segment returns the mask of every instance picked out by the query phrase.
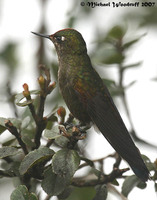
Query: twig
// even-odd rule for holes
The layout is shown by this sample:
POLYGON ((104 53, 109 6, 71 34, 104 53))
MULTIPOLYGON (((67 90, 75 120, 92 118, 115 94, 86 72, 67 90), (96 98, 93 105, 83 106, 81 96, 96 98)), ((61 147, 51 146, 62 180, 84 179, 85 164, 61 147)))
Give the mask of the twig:
POLYGON ((107 184, 107 188, 110 190, 111 190, 120 196, 122 200, 128 200, 128 198, 127 198, 121 193, 112 185, 111 184, 107 184))
POLYGON ((44 112, 44 108, 46 97, 49 93, 50 94, 55 87, 56 83, 54 81, 51 85, 50 82, 51 82, 50 78, 50 74, 49 69, 45 68, 45 66, 41 65, 39 66, 42 72, 43 70, 46 77, 45 79, 44 76, 40 75, 39 79, 38 77, 38 82, 40 86, 40 94, 39 105, 36 113, 35 108, 32 101, 28 85, 25 83, 23 86, 24 89, 23 94, 25 98, 26 98, 29 103, 28 106, 31 113, 36 124, 36 129, 34 141, 35 143, 35 147, 32 148, 35 149, 39 147, 40 145, 40 141, 42 134, 42 133, 46 126, 47 122, 47 118, 43 116, 44 112))
POLYGON ((116 152, 112 154, 110 154, 108 155, 98 159, 93 160, 93 162, 101 162, 99 161, 104 160, 110 157, 114 158, 116 156, 116 152))
POLYGON ((74 118, 74 116, 70 113, 68 117, 68 118, 64 124, 65 127, 70 124, 71 124, 74 118))
MULTIPOLYGON (((23 84, 24 91, 23 92, 23 96, 27 99, 28 103, 29 101, 32 102, 33 102, 31 97, 28 84, 24 83, 26 84, 23 84)), ((37 124, 38 123, 37 116, 35 111, 35 107, 34 107, 33 103, 29 103, 28 106, 33 118, 34 118, 35 123, 37 124)))
POLYGON ((45 68, 42 64, 40 67, 41 70, 43 70, 46 76, 46 79, 41 75, 38 80, 41 90, 40 95, 39 106, 37 112, 37 125, 36 129, 35 140, 36 147, 37 149, 40 145, 40 141, 42 133, 43 130, 45 129, 47 121, 46 118, 43 117, 45 101, 46 100, 46 96, 50 93, 49 88, 50 90, 50 86, 49 85, 51 80, 50 79, 50 74, 49 69, 45 68))
POLYGON ((29 109, 36 124, 37 126, 38 122, 37 115, 36 116, 35 108, 33 104, 28 104, 29 109))
POLYGON ((52 196, 47 195, 45 199, 43 200, 49 200, 52 196))
POLYGON ((47 142, 46 147, 49 147, 54 143, 55 139, 49 139, 47 142))
POLYGON ((35 138, 34 140, 35 144, 35 148, 39 148, 40 144, 40 141, 42 133, 46 126, 46 121, 44 122, 43 120, 39 121, 41 120, 37 121, 40 123, 37 124, 35 138))
POLYGON ((24 142, 22 141, 21 136, 16 127, 12 124, 10 120, 7 120, 5 123, 5 125, 10 132, 15 136, 18 141, 18 142, 20 145, 22 149, 26 156, 27 153, 28 155, 28 151, 26 146, 24 142))
POLYGON ((72 185, 78 187, 86 187, 95 186, 99 184, 106 184, 114 181, 114 179, 119 178, 123 175, 122 174, 129 170, 129 168, 121 169, 117 169, 115 168, 109 175, 105 175, 102 179, 98 180, 96 179, 88 180, 90 181, 85 180, 85 177, 81 178, 74 178, 72 181, 72 185))
MULTIPOLYGON (((122 102, 123 102, 123 105, 127 115, 129 122, 131 126, 131 130, 130 133, 135 141, 140 142, 138 143, 144 144, 150 147, 157 148, 157 146, 147 142, 139 137, 137 135, 135 131, 135 130, 132 119, 130 115, 130 113, 126 97, 125 88, 123 83, 124 77, 124 71, 125 71, 122 63, 121 62, 118 66, 119 72, 119 80, 118 87, 122 89, 122 93, 120 94, 122 102)), ((116 47, 118 52, 120 52, 123 56, 123 50, 121 45, 122 45, 121 41, 120 40, 116 47)))
MULTIPOLYGON (((127 101, 126 98, 125 90, 124 89, 121 95, 121 97, 123 104, 125 110, 130 124, 131 125, 131 129, 132 129, 130 132, 130 133, 135 141, 140 142, 138 143, 144 144, 151 147, 156 148, 157 148, 157 146, 152 144, 148 142, 147 142, 139 137, 137 135, 135 131, 135 130, 130 114, 127 101)), ((124 88, 122 80, 123 80, 123 70, 120 70, 120 76, 119 80, 120 78, 119 83, 121 88, 124 88)))
POLYGON ((7 86, 8 100, 14 111, 15 117, 18 117, 18 114, 17 109, 14 103, 14 95, 12 93, 10 85, 10 83, 8 80, 7 86))
POLYGON ((86 166, 90 166, 93 167, 94 165, 94 161, 92 161, 86 158, 81 157, 80 159, 86 162, 87 163, 83 163, 83 164, 79 166, 79 170, 80 169, 86 166))
POLYGON ((13 172, 9 172, 1 170, 0 171, 0 176, 7 177, 15 177, 16 176, 13 172))
POLYGON ((118 153, 115 153, 116 157, 115 155, 116 159, 116 161, 113 166, 113 168, 119 168, 119 166, 121 162, 122 159, 121 158, 118 153))
MULTIPOLYGON (((102 163, 102 161, 110 157, 116 157, 116 153, 112 153, 114 154, 110 154, 104 157, 98 159, 92 160, 86 159, 88 158, 81 157, 81 160, 85 161, 87 163, 83 163, 83 164, 79 166, 79 170, 80 169, 87 166, 92 166, 90 167, 94 166, 94 163, 97 162, 102 163)), ((115 166, 114 166, 113 168, 119 168, 115 166)))

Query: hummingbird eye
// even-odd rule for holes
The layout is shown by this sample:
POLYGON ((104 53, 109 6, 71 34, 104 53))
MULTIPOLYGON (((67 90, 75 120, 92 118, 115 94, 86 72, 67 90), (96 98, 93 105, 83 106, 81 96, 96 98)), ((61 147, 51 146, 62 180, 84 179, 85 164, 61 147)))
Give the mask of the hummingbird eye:
POLYGON ((55 38, 57 42, 60 42, 65 41, 65 37, 63 36, 56 36, 55 38))

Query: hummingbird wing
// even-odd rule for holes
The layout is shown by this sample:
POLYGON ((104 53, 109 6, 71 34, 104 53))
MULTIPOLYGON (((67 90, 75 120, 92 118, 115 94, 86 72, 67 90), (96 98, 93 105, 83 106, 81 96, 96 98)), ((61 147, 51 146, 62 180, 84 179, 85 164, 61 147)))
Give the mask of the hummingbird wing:
POLYGON ((149 176, 149 172, 142 159, 139 151, 135 145, 129 134, 127 129, 114 103, 106 87, 104 90, 104 94, 100 92, 101 93, 97 93, 94 97, 90 98, 87 104, 87 110, 88 114, 101 132, 111 145, 119 154, 120 156, 128 162, 134 172, 140 179, 144 181, 148 180, 149 176))
MULTIPOLYGON (((127 161, 136 175, 143 181, 147 181, 149 177, 149 172, 146 166, 141 157, 140 153, 138 149, 135 145, 117 109, 113 101, 107 88, 102 84, 101 85, 100 76, 98 80, 98 88, 92 87, 92 83, 91 82, 86 84, 86 83, 81 84, 79 83, 83 81, 81 79, 76 83, 74 88, 81 102, 83 102, 86 107, 87 114, 89 115, 92 121, 98 128, 111 145, 121 157, 127 161)), ((96 76, 98 78, 97 73, 96 76)))

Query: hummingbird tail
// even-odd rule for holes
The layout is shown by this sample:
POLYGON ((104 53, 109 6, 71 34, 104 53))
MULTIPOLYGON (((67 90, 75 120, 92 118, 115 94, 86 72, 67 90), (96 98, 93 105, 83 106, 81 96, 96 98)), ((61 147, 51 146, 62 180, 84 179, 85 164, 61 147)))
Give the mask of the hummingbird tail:
POLYGON ((142 168, 138 169, 136 168, 131 166, 131 167, 133 171, 136 175, 138 177, 144 182, 145 182, 149 179, 150 180, 151 179, 149 173, 148 174, 148 169, 146 168, 140 169, 142 168))
POLYGON ((127 129, 120 115, 109 94, 105 96, 99 93, 94 97, 89 100, 87 108, 88 115, 92 118, 91 119, 96 125, 100 131, 108 141, 111 145, 122 158, 128 162, 134 172, 141 180, 145 182, 149 179, 149 172, 144 162, 138 149, 135 145, 130 135, 129 134, 127 129))

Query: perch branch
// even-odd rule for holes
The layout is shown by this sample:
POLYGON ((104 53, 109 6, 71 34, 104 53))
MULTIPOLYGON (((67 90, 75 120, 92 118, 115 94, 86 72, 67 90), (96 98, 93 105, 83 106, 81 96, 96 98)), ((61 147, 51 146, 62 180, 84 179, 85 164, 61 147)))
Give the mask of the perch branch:
POLYGON ((122 174, 129 170, 129 168, 122 169, 118 169, 116 168, 108 175, 106 175, 102 178, 98 180, 99 179, 93 179, 88 181, 84 179, 86 177, 82 178, 74 178, 72 181, 72 185, 78 187, 86 187, 95 186, 99 184, 106 184, 114 181, 114 179, 119 178, 123 175, 122 174))
POLYGON ((28 155, 28 151, 26 146, 24 142, 22 141, 21 136, 16 127, 12 124, 10 120, 7 120, 5 123, 6 128, 11 132, 9 133, 11 133, 15 136, 18 141, 18 142, 20 145, 22 149, 26 156, 27 153, 28 155))

